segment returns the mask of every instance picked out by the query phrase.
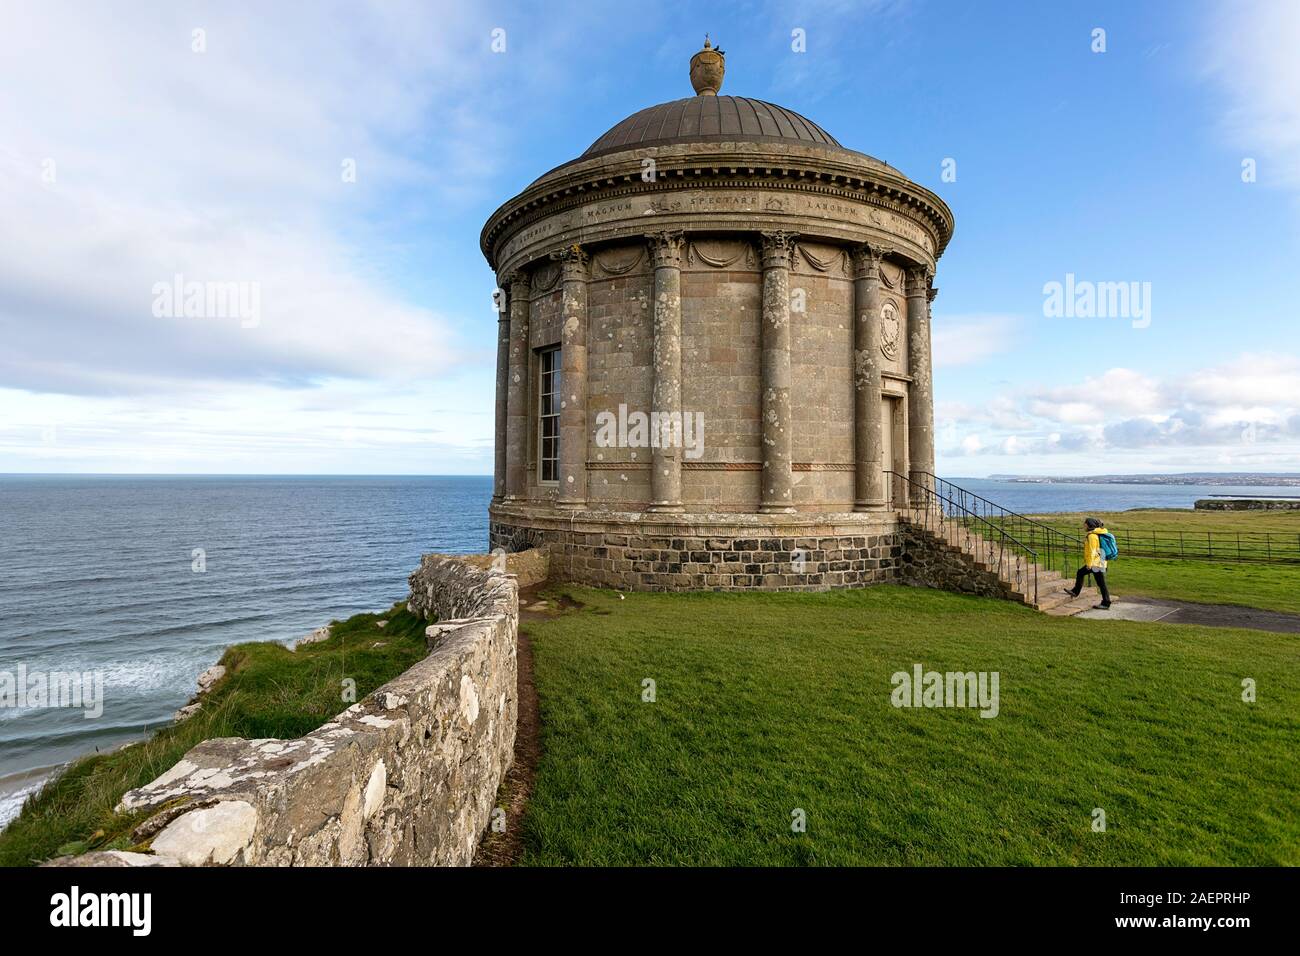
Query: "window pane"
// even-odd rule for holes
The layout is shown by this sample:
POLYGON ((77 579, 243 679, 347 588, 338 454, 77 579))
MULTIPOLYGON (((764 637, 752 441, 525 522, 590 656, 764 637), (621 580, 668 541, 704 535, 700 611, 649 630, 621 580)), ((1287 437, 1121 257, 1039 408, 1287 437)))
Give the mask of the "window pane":
POLYGON ((539 353, 539 415, 538 430, 539 480, 549 482, 558 480, 558 471, 560 391, 559 348, 550 348, 539 353))

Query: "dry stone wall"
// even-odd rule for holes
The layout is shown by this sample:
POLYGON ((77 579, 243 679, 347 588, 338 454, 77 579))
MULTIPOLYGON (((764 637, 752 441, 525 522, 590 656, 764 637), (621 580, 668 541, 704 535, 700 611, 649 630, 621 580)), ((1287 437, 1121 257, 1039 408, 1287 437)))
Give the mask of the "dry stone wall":
MULTIPOLYGON (((548 578, 550 561, 549 548, 544 546, 506 553, 504 557, 504 571, 515 578, 517 585, 520 590, 545 582, 548 578)), ((500 553, 495 553, 477 554, 446 554, 424 555, 425 561, 441 558, 462 563, 483 570, 500 569, 500 553)))
POLYGON ((156 781, 124 795, 120 810, 157 810, 135 831, 136 840, 151 841, 152 853, 97 853, 56 861, 56 865, 296 865, 468 865, 493 810, 497 790, 512 761, 517 717, 516 671, 517 591, 514 578, 430 554, 410 577, 410 610, 441 622, 430 629, 432 649, 427 657, 314 732, 295 740, 212 739, 199 745, 156 781))
POLYGON ((1300 510, 1300 500, 1294 499, 1244 499, 1200 499, 1195 502, 1194 509, 1201 510, 1235 511, 1244 510, 1300 510))

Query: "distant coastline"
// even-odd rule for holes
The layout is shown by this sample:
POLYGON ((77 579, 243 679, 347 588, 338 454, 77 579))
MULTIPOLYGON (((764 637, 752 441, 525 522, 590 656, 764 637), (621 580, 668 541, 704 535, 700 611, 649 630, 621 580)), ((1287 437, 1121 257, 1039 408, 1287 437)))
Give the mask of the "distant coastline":
POLYGON ((1118 484, 1141 485, 1191 485, 1232 487, 1245 486, 1300 487, 1300 474, 1290 473, 1198 473, 1077 476, 1042 476, 1003 474, 990 474, 988 480, 1022 483, 1049 484, 1118 484))

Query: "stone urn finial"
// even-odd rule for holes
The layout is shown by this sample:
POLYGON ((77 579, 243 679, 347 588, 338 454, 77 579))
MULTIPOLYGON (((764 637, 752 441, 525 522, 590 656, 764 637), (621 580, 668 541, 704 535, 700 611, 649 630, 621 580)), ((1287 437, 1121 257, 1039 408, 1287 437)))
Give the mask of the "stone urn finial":
POLYGON ((708 35, 706 35, 703 48, 693 56, 690 62, 690 80, 697 95, 716 95, 721 87, 725 70, 725 53, 711 45, 708 35))

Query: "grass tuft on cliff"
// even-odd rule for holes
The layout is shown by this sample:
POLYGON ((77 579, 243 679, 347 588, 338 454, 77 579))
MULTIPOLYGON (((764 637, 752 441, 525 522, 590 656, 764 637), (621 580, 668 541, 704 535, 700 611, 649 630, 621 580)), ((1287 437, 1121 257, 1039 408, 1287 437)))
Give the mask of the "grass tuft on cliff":
POLYGON ((426 656, 425 628, 429 622, 408 612, 403 601, 385 613, 356 615, 343 622, 333 622, 330 639, 291 650, 278 643, 263 642, 234 645, 220 659, 228 672, 203 699, 203 707, 190 720, 161 729, 148 740, 74 762, 25 803, 20 815, 0 833, 0 866, 31 866, 57 856, 88 851, 132 848, 131 830, 152 813, 118 814, 113 809, 125 792, 159 777, 200 741, 218 737, 295 739, 319 727, 354 702, 343 698, 343 679, 355 680, 355 700, 359 700, 426 656))

